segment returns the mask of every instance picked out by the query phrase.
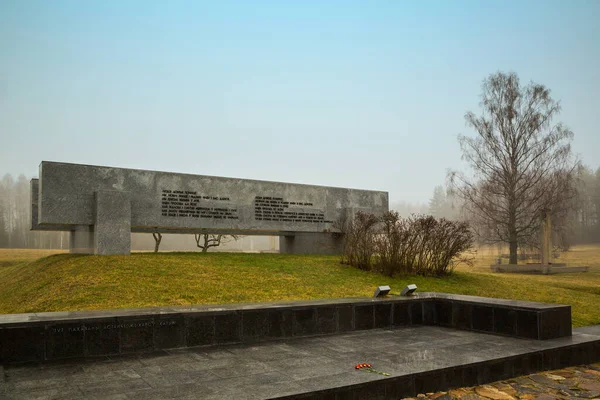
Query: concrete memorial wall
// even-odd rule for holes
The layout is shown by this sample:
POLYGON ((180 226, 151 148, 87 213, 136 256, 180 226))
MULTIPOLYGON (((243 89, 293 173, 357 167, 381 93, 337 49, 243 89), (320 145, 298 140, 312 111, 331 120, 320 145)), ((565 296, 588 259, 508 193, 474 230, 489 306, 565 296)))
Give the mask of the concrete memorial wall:
POLYGON ((31 181, 32 230, 71 230, 71 252, 106 254, 128 254, 130 250, 130 232, 189 233, 213 233, 249 235, 280 235, 280 251, 286 253, 336 253, 340 251, 341 237, 334 223, 340 219, 352 217, 357 210, 378 214, 388 211, 388 192, 219 177, 52 162, 43 161, 40 165, 39 178, 31 181))

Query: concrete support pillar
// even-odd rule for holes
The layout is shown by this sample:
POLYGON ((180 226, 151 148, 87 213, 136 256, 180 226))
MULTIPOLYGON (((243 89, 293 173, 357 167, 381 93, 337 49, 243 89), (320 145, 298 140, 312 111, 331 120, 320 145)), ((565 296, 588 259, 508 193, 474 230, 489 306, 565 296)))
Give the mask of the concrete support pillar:
POLYGON ((131 246, 131 206, 130 193, 122 191, 97 191, 95 194, 95 229, 94 242, 95 254, 101 255, 130 254, 131 246))
POLYGON ((548 212, 544 212, 542 216, 541 242, 541 265, 547 265, 552 263, 552 233, 550 216, 548 212))
POLYGON ((70 231, 70 238, 69 247, 70 253, 75 254, 94 254, 94 226, 87 226, 78 226, 73 230, 70 231))
POLYGON ((311 233, 296 232, 293 236, 280 236, 280 253, 289 254, 341 254, 343 246, 343 237, 339 234, 327 233, 323 232, 311 233))

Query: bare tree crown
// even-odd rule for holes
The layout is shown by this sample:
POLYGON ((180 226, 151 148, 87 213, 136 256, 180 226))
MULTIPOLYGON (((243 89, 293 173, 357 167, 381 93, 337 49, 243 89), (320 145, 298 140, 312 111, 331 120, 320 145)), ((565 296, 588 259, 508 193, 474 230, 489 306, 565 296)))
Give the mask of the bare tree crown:
POLYGON ((539 217, 545 209, 554 214, 564 213, 569 201, 573 196, 573 180, 578 164, 572 160, 570 142, 574 135, 563 123, 552 123, 560 111, 560 103, 550 97, 550 90, 544 86, 533 82, 522 87, 516 74, 498 72, 485 79, 482 88, 482 114, 478 116, 471 112, 465 114, 466 124, 477 132, 476 136, 458 136, 463 158, 473 170, 471 177, 456 171, 449 173, 450 184, 454 192, 463 198, 481 237, 491 242, 498 241, 509 243, 511 250, 511 263, 515 258, 518 244, 530 241, 539 228, 539 217))

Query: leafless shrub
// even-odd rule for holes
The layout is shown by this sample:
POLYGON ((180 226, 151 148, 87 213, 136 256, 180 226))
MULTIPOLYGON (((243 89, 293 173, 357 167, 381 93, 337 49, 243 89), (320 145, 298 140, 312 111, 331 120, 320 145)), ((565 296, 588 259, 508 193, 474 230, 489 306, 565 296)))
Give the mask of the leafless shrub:
POLYGON ((380 218, 381 224, 380 229, 374 240, 375 249, 376 255, 377 253, 375 268, 380 272, 388 276, 392 276, 396 271, 401 259, 403 241, 406 242, 407 235, 402 219, 396 211, 391 211, 386 213, 380 218))
POLYGON ((378 218, 372 214, 366 213, 359 211, 354 218, 345 222, 345 228, 344 250, 342 258, 342 263, 348 264, 356 267, 362 270, 370 270, 372 267, 372 257, 375 250, 374 242, 377 231, 378 218))
POLYGON ((452 272, 455 266, 461 263, 472 264, 472 258, 464 254, 473 246, 473 235, 467 223, 447 220, 443 218, 439 219, 429 216, 425 217, 418 217, 414 219, 414 225, 416 229, 416 235, 420 236, 419 247, 414 258, 418 261, 415 266, 414 272, 420 275, 428 275, 439 276, 446 275, 452 272))
POLYGON ((358 213, 353 220, 345 224, 345 244, 342 262, 364 270, 374 270, 389 276, 397 274, 413 274, 429 276, 440 276, 450 274, 458 263, 472 264, 472 259, 466 254, 473 244, 474 237, 467 223, 435 218, 431 216, 412 216, 408 218, 401 218, 397 212, 391 211, 378 218, 370 214, 358 213))

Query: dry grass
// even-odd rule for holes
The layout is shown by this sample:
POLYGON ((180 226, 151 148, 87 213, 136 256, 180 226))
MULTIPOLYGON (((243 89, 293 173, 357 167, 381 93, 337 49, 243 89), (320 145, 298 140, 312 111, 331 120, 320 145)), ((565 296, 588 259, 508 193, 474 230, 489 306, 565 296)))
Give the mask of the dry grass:
POLYGON ((491 279, 501 277, 503 286, 507 288, 507 294, 503 296, 491 287, 490 289, 494 294, 490 297, 502 297, 514 299, 525 299, 544 302, 566 304, 571 305, 572 309, 574 326, 580 326, 600 323, 600 245, 583 245, 574 247, 568 252, 562 253, 559 258, 555 259, 555 263, 565 263, 569 266, 589 266, 590 270, 585 273, 576 273, 549 275, 521 274, 499 274, 491 272, 490 267, 497 257, 497 249, 479 249, 474 267, 462 266, 456 269, 457 273, 476 274, 481 277, 487 276, 491 279))
POLYGON ((572 305, 574 327, 600 323, 600 246, 580 246, 561 256, 560 261, 573 265, 590 265, 590 272, 546 276, 536 275, 494 274, 488 269, 495 257, 495 252, 480 251, 474 267, 460 267, 452 276, 444 278, 402 277, 388 278, 341 265, 337 256, 308 256, 277 254, 211 253, 136 253, 129 256, 104 256, 57 254, 45 257, 50 252, 42 250, 0 250, 0 313, 11 313, 97 309, 170 305, 273 301, 304 299, 370 296, 377 285, 390 284, 395 294, 408 283, 416 283, 421 291, 433 291, 566 304, 572 305))
POLYGON ((34 261, 43 257, 68 252, 65 250, 58 250, 36 249, 4 249, 0 248, 0 263, 13 263, 25 261, 34 261))

